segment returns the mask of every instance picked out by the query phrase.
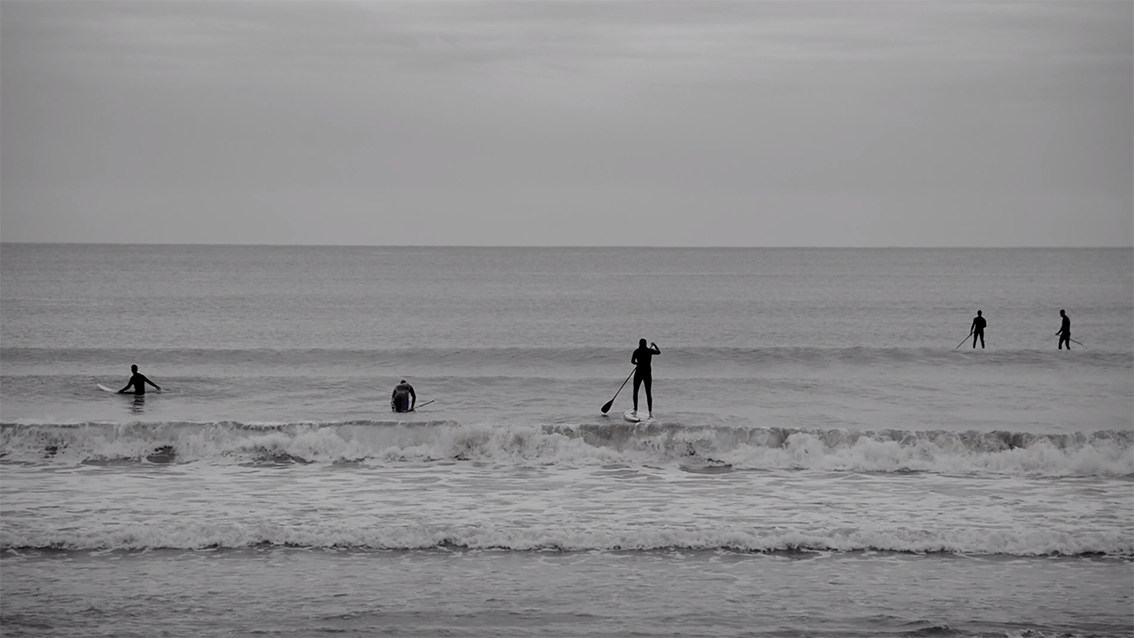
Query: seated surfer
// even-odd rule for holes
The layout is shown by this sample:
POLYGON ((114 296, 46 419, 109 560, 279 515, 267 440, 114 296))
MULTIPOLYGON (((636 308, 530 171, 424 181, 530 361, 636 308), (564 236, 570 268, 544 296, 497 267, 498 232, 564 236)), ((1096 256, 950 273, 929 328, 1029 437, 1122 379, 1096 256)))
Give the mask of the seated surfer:
POLYGON ((131 365, 132 374, 126 386, 117 392, 120 393, 125 393, 131 386, 135 387, 133 393, 137 395, 145 394, 145 384, 150 384, 156 389, 160 391, 161 389, 158 385, 149 380, 146 376, 138 372, 138 365, 131 365))
POLYGON ((396 412, 402 413, 414 411, 416 403, 416 394, 414 388, 403 378, 393 391, 391 401, 391 409, 396 412))
POLYGON ((634 414, 638 414, 638 394, 640 386, 644 385, 650 419, 652 417, 652 373, 651 364, 653 355, 660 355, 660 350, 656 344, 650 341, 649 348, 645 339, 640 339, 639 346, 633 353, 631 361, 636 367, 634 374, 633 396, 634 414))

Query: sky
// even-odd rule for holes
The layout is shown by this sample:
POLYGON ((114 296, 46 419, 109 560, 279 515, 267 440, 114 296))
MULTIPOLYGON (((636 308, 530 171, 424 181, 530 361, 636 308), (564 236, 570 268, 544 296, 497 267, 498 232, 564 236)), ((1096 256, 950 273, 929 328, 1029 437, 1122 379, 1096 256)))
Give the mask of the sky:
POLYGON ((560 246, 1134 246, 1134 2, 1083 0, 1010 1, 862 0, 358 1, 0 0, 0 242, 560 246))

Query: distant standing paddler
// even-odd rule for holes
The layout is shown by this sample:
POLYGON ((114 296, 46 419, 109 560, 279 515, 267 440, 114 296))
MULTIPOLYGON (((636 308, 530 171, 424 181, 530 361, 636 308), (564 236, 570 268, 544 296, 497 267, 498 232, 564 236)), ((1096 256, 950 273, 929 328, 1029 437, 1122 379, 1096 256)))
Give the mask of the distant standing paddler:
POLYGON ((1071 330, 1070 319, 1062 308, 1059 313, 1062 318, 1061 328, 1056 334, 1060 335, 1058 349, 1062 350, 1065 342, 1068 350, 1070 350, 1071 334, 1071 330))
POLYGON ((970 332, 973 341, 972 346, 975 350, 977 343, 977 339, 980 339, 981 348, 985 349, 984 330, 987 324, 986 320, 982 317, 982 310, 977 310, 977 316, 973 319, 970 332))
POLYGON ((131 370, 132 374, 126 386, 117 392, 120 393, 125 393, 132 385, 134 388, 133 394, 138 395, 145 395, 145 384, 149 384, 159 391, 162 389, 159 386, 151 381, 144 375, 138 372, 138 365, 132 365, 131 370))
POLYGON ((650 417, 652 418, 652 356, 661 354, 660 350, 656 344, 650 341, 649 348, 645 339, 640 339, 639 346, 633 353, 631 363, 635 365, 633 389, 633 402, 635 415, 637 414, 639 402, 638 397, 639 387, 644 385, 648 408, 650 417))
POLYGON ((401 413, 410 412, 414 411, 416 404, 416 394, 414 388, 403 378, 398 385, 394 388, 391 399, 391 409, 396 412, 401 413))

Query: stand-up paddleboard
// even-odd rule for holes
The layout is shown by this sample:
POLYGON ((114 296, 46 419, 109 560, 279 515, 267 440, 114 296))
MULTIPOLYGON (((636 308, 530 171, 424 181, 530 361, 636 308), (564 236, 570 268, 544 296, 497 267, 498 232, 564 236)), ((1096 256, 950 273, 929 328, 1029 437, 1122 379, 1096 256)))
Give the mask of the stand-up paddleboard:
POLYGON ((722 462, 713 460, 699 461, 684 463, 679 466, 681 470, 692 473, 703 474, 720 474, 732 472, 733 468, 732 464, 722 462))
POLYGON ((632 409, 626 411, 623 416, 624 420, 628 422, 634 423, 647 422, 653 420, 653 417, 647 412, 637 412, 632 409))

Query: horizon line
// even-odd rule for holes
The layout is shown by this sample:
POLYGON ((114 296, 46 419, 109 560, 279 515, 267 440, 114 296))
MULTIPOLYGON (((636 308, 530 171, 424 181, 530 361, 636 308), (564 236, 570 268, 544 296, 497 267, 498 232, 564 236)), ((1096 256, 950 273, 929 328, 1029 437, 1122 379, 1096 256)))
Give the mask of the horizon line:
POLYGON ((197 242, 92 242, 70 241, 0 241, 0 245, 75 245, 98 246, 186 246, 219 247, 281 247, 340 248, 439 248, 530 249, 534 248, 545 249, 773 249, 780 250, 823 249, 863 250, 912 249, 943 250, 1017 250, 1040 249, 1134 249, 1134 243, 1127 245, 1015 245, 981 246, 893 245, 863 246, 859 245, 648 245, 622 244, 584 245, 560 244, 514 244, 508 245, 470 244, 324 244, 197 242))

